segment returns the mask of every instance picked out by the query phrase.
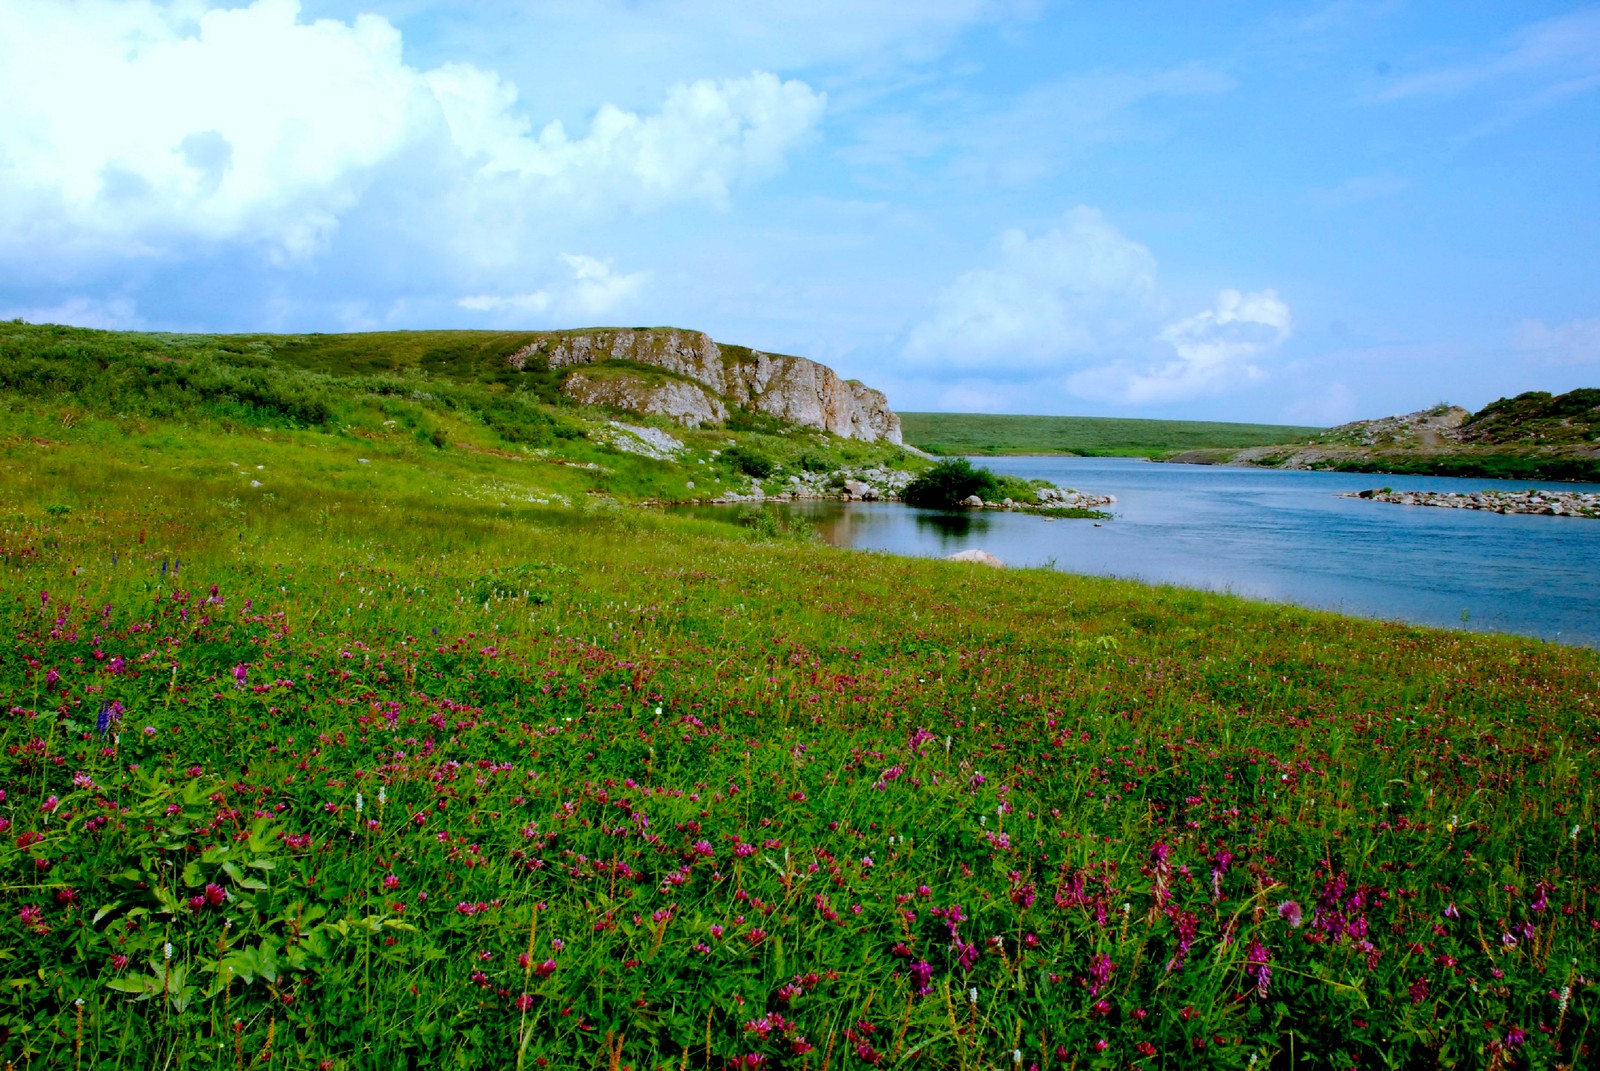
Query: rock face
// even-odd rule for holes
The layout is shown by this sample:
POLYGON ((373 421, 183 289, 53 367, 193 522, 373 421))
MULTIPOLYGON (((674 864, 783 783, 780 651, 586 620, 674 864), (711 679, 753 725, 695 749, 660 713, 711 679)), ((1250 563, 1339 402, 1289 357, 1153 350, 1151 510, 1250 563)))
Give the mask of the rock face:
POLYGON ((673 460, 683 452, 684 445, 669 434, 657 428, 631 425, 612 420, 602 434, 602 440, 622 451, 637 454, 659 460, 673 460))
POLYGON ((563 392, 577 402, 669 417, 688 427, 725 423, 729 412, 720 397, 698 383, 677 379, 651 380, 646 377, 624 373, 599 376, 575 370, 563 381, 563 392))
POLYGON ((805 358, 719 345, 703 332, 663 329, 602 329, 549 335, 510 356, 510 365, 521 369, 531 360, 544 360, 552 370, 621 361, 656 367, 680 379, 674 385, 613 374, 602 377, 571 373, 562 388, 577 400, 673 417, 687 424, 725 422, 729 404, 856 440, 902 442, 900 423, 883 394, 857 382, 841 379, 832 369, 805 358), (684 379, 702 386, 710 394, 698 400, 684 379))

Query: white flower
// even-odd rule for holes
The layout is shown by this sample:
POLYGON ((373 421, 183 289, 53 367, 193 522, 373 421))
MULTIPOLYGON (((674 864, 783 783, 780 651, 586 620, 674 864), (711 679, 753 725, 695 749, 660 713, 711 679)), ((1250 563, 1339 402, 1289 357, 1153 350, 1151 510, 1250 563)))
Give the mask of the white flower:
POLYGON ((976 1005, 978 997, 978 991, 976 987, 969 988, 969 1004, 976 1005))
POLYGON ((170 942, 166 942, 163 947, 163 955, 164 959, 170 961, 173 956, 173 947, 170 942))
POLYGON ((355 797, 355 809, 357 814, 359 815, 363 812, 364 806, 364 802, 362 794, 358 792, 355 797))

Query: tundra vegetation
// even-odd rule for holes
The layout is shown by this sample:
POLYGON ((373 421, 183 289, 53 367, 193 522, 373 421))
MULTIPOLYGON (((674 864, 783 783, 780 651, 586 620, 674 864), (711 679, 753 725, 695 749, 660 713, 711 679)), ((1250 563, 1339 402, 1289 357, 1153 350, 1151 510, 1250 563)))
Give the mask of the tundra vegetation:
POLYGON ((1233 449, 1301 442, 1313 439, 1324 430, 1317 427, 1194 421, 1016 415, 901 412, 904 441, 938 455, 1024 455, 1118 456, 1166 458, 1182 451, 1202 449, 1233 449))
MULTIPOLYGON (((0 785, 0 1061, 19 1068, 771 1067, 1587 1067, 1595 1062, 1600 885, 1595 790, 1600 771, 1600 655, 1533 640, 1421 629, 1107 579, 850 553, 788 539, 770 526, 719 524, 624 505, 718 466, 624 458, 580 435, 588 416, 442 376, 395 393, 362 393, 347 380, 300 396, 281 365, 186 367, 144 393, 94 393, 117 361, 89 347, 53 393, 9 380, 0 398, 0 691, 5 697, 0 785), (493 429, 494 415, 568 453, 540 455, 493 429), (262 386, 204 394, 226 375, 262 386)), ((796 437, 780 428, 750 443, 777 457, 796 437)), ((803 451, 867 448, 818 438, 803 451)))

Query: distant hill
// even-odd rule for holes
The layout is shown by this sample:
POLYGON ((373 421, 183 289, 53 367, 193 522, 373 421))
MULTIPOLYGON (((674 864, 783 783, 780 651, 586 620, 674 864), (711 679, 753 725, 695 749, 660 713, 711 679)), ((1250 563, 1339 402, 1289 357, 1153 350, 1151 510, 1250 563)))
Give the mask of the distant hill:
POLYGON ((1316 438, 1324 430, 1317 427, 1215 422, 1048 416, 903 412, 899 414, 905 442, 934 454, 971 456, 1046 455, 1166 457, 1181 451, 1200 449, 1221 449, 1303 442, 1316 438))
POLYGON ((1407 414, 1353 422, 1329 429, 1312 442, 1290 448, 1265 446, 1233 451, 1189 451, 1171 460, 1199 463, 1225 463, 1301 469, 1600 482, 1600 390, 1585 388, 1558 395, 1534 391, 1498 400, 1475 413, 1445 404, 1407 414))

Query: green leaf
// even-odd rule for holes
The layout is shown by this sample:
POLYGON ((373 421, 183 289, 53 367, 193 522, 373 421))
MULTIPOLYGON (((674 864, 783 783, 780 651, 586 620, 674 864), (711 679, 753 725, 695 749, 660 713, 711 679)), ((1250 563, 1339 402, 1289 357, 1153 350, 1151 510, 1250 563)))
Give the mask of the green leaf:
POLYGON ((111 979, 106 984, 107 988, 117 991, 136 995, 143 999, 161 991, 161 979, 139 975, 128 977, 111 979))
POLYGON ((258 954, 258 965, 259 973, 270 983, 276 983, 279 976, 279 965, 276 948, 270 938, 264 940, 258 954))

